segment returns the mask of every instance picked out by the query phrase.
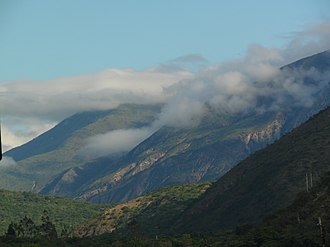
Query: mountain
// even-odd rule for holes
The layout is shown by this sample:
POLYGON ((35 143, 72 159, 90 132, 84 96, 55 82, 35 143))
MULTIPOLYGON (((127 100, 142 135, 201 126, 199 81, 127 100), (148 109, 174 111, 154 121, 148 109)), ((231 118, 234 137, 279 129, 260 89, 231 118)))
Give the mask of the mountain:
MULTIPOLYGON (((113 130, 145 127, 150 125, 157 117, 161 110, 162 105, 123 105, 113 110, 102 112, 90 112, 77 114, 65 120, 43 135, 24 145, 5 153, 17 160, 17 165, 8 167, 0 167, 1 178, 0 187, 21 190, 29 190, 46 194, 62 195, 77 198, 81 198, 96 202, 116 202, 128 200, 164 186, 180 184, 215 180, 222 176, 238 163, 249 155, 271 143, 306 120, 312 115, 330 104, 330 90, 328 81, 319 81, 317 76, 310 76, 328 72, 329 50, 298 61, 282 68, 283 73, 291 74, 291 78, 298 75, 300 82, 307 86, 316 85, 316 90, 312 92, 317 100, 311 105, 304 107, 293 104, 285 108, 268 111, 255 111, 239 114, 219 113, 210 107, 206 106, 207 110, 199 123, 187 128, 162 127, 127 153, 115 156, 108 156, 94 160, 82 158, 78 153, 85 145, 88 138, 99 134, 103 134, 113 130), (299 73, 301 69, 309 72, 302 77, 299 73)), ((260 98, 260 104, 272 104, 268 100, 260 98)))
POLYGON ((103 208, 110 205, 93 204, 79 200, 75 200, 58 197, 38 195, 30 192, 16 192, 0 190, 0 206, 1 210, 0 215, 0 235, 3 235, 11 222, 17 223, 26 216, 30 218, 35 222, 39 223, 44 210, 48 211, 49 216, 51 220, 55 225, 59 231, 65 226, 69 227, 69 226, 73 227, 95 217, 102 212, 103 208))
POLYGON ((273 144, 268 146, 264 149, 256 152, 236 166, 209 188, 196 203, 192 204, 178 221, 175 229, 179 229, 186 232, 200 232, 215 231, 232 228, 239 225, 248 224, 260 221, 264 217, 270 214, 276 210, 287 206, 292 203, 294 198, 298 193, 311 188, 315 184, 330 170, 330 108, 327 108, 296 129, 289 133, 273 144))
POLYGON ((85 146, 88 138, 99 134, 103 134, 113 130, 132 128, 138 128, 149 125, 156 117, 160 110, 161 105, 140 105, 129 104, 119 106, 118 108, 106 111, 94 111, 79 113, 72 116, 64 120, 50 130, 39 136, 33 140, 19 147, 13 149, 5 153, 4 156, 11 157, 16 161, 16 165, 0 167, 0 173, 1 177, 0 186, 1 188, 13 190, 38 191, 57 175, 73 167, 77 167, 89 162, 78 156, 80 150, 85 146))
MULTIPOLYGON (((317 112, 330 104, 330 96, 329 82, 322 81, 324 87, 315 92, 317 101, 309 107, 289 106, 285 109, 262 112, 252 112, 241 114, 220 114, 209 108, 200 123, 190 128, 176 128, 164 127, 160 129, 128 153, 118 159, 106 158, 78 168, 72 168, 61 174, 42 189, 42 193, 57 194, 82 198, 96 202, 115 202, 128 200, 163 186, 215 180, 227 173, 232 167, 251 154, 271 143, 303 122, 317 112), (96 170, 103 171, 95 176, 88 176, 96 170)), ((310 76, 311 72, 328 72, 330 60, 330 52, 327 51, 298 61, 282 68, 283 73, 292 73, 293 77, 302 69, 309 72, 302 82, 308 85, 322 83, 310 76)))
POLYGON ((62 174, 46 186, 41 192, 46 194, 52 193, 75 197, 79 197, 99 202, 111 201, 115 202, 130 199, 149 191, 154 190, 162 186, 212 180, 224 174, 235 164, 245 157, 252 151, 275 140, 280 134, 280 126, 281 116, 274 114, 266 114, 258 116, 233 117, 226 117, 210 114, 195 128, 183 129, 163 128, 144 141, 126 155, 118 159, 104 158, 83 167, 72 168, 62 174), (262 135, 260 142, 254 142, 253 138, 248 141, 244 140, 252 132, 262 135), (112 193, 101 193, 109 191, 112 193))

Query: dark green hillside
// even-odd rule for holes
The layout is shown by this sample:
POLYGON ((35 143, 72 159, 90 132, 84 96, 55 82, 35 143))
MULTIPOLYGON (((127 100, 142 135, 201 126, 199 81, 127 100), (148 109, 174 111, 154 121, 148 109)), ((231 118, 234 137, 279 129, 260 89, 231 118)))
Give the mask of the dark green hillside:
POLYGON ((301 126, 285 136, 275 143, 247 158, 234 168, 218 181, 203 195, 201 199, 189 208, 179 222, 177 228, 186 231, 215 231, 221 229, 228 229, 243 224, 256 222, 277 209, 285 207, 291 203, 296 194, 306 189, 306 175, 312 177, 314 184, 318 181, 320 177, 330 170, 330 107, 317 115, 301 126))
POLYGON ((98 235, 115 231, 116 230, 125 232, 130 226, 133 221, 136 228, 137 226, 142 233, 150 235, 162 233, 168 231, 171 227, 173 223, 177 218, 187 207, 192 201, 197 199, 211 184, 209 183, 202 183, 200 184, 192 184, 168 187, 164 187, 159 190, 137 198, 127 202, 119 204, 111 208, 106 209, 102 215, 79 226, 75 231, 76 235, 82 237, 98 235))
POLYGON ((247 234, 256 238, 259 233, 266 232, 273 232, 273 237, 272 241, 269 240, 270 236, 267 234, 263 240, 264 244, 268 242, 273 242, 273 246, 294 246, 300 244, 300 246, 322 246, 322 242, 325 240, 327 247, 330 243, 330 174, 328 174, 322 178, 322 182, 319 184, 309 192, 304 192, 298 195, 298 196, 290 206, 268 217, 260 224, 247 234), (324 240, 322 240, 321 231, 319 223, 319 218, 321 219, 321 223, 324 231, 324 240))
POLYGON ((321 179, 323 181, 313 188, 308 192, 302 192, 297 196, 291 205, 267 217, 260 223, 256 225, 247 225, 238 227, 229 234, 221 233, 215 237, 207 236, 214 246, 225 246, 238 247, 244 246, 247 247, 257 247, 261 246, 274 247, 321 247, 325 242, 325 246, 329 246, 330 240, 330 173, 321 179), (320 233, 322 228, 323 234, 320 233))
POLYGON ((106 205, 97 205, 82 201, 73 200, 59 197, 37 195, 29 192, 13 192, 0 190, 0 235, 3 235, 11 222, 18 222, 25 216, 30 217, 34 222, 38 223, 40 222, 40 218, 44 210, 48 211, 51 221, 55 224, 58 229, 62 229, 63 225, 70 226, 74 226, 94 217, 96 217, 106 205))

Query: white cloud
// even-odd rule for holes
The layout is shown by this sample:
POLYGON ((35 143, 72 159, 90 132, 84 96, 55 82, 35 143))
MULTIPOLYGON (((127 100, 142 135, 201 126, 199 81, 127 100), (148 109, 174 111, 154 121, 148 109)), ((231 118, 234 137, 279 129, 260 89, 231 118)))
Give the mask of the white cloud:
POLYGON ((185 98, 174 98, 167 103, 159 117, 159 119, 155 121, 154 126, 159 127, 166 125, 166 126, 177 127, 189 127, 195 124, 198 124, 201 118, 204 111, 205 106, 203 103, 187 97, 185 98))
POLYGON ((163 88, 173 84, 183 79, 191 77, 191 73, 184 71, 178 71, 170 73, 162 73, 151 69, 143 71, 109 69, 97 74, 63 78, 47 81, 13 81, 0 84, 0 91, 2 103, 0 109, 3 115, 16 116, 26 116, 38 118, 47 118, 57 121, 77 112, 85 110, 106 109, 114 108, 122 103, 149 103, 164 102, 165 98, 162 92, 163 88))
POLYGON ((146 128, 132 129, 121 129, 108 132, 108 133, 97 135, 87 139, 86 142, 87 143, 79 152, 79 156, 85 159, 92 159, 108 155, 120 153, 129 151, 153 133, 153 128, 145 127, 146 128))
POLYGON ((299 59, 305 56, 315 54, 330 49, 330 23, 327 23, 307 28, 307 30, 295 34, 287 46, 282 49, 268 48, 255 44, 250 46, 246 55, 242 58, 227 62, 217 65, 209 66, 200 72, 196 73, 194 77, 168 87, 165 92, 170 96, 166 105, 160 118, 167 125, 172 119, 176 123, 187 123, 181 119, 191 119, 191 114, 195 120, 203 116, 204 105, 210 106, 218 112, 228 113, 238 113, 253 110, 263 110, 288 109, 294 106, 310 107, 314 103, 317 93, 326 87, 329 87, 330 77, 329 73, 322 73, 313 69, 306 71, 297 70, 295 71, 281 71, 279 68, 289 62, 294 58, 299 59), (308 83, 306 79, 311 79, 317 83, 314 84, 308 83), (263 105, 260 105, 260 99, 267 99, 263 105), (173 116, 179 116, 180 120, 174 118, 173 116), (180 105, 186 105, 186 107, 180 107, 180 105))
POLYGON ((8 124, 6 125, 2 124, 1 129, 2 139, 2 143, 3 153, 30 140, 46 131, 55 125, 55 123, 49 123, 41 121, 31 118, 21 118, 17 117, 7 118, 7 117, 2 120, 8 124), (6 127, 11 125, 11 128, 6 127))
POLYGON ((155 69, 150 69, 143 71, 136 71, 128 69, 109 69, 96 74, 62 78, 46 81, 12 81, 0 83, 0 95, 1 99, 0 110, 2 117, 2 123, 4 130, 3 142, 6 149, 22 144, 45 131, 55 123, 62 120, 66 117, 81 111, 92 110, 101 110, 114 108, 123 103, 139 103, 143 104, 165 102, 167 97, 163 92, 163 88, 174 84, 183 79, 190 78, 192 74, 184 70, 169 72, 160 72, 155 69))
POLYGON ((293 33, 288 36, 289 41, 288 45, 284 48, 282 53, 284 59, 282 60, 286 63, 289 63, 301 58, 304 57, 310 56, 319 52, 330 49, 330 22, 329 21, 322 23, 308 26, 302 31, 293 33))

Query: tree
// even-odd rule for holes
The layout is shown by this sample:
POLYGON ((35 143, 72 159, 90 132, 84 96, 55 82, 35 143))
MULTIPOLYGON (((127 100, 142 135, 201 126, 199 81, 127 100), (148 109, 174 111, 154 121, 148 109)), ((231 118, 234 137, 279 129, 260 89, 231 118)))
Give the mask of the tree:
POLYGON ((41 219, 42 223, 39 227, 39 235, 43 237, 45 237, 50 240, 57 239, 57 232, 54 224, 50 221, 49 217, 48 212, 47 210, 44 210, 41 219))
POLYGON ((17 227, 15 223, 11 222, 8 227, 6 234, 6 237, 15 238, 16 236, 16 229, 17 227))
POLYGON ((19 228, 21 232, 22 237, 33 238, 36 236, 37 232, 37 227, 33 221, 32 220, 32 219, 25 216, 24 218, 20 220, 19 227, 19 228))

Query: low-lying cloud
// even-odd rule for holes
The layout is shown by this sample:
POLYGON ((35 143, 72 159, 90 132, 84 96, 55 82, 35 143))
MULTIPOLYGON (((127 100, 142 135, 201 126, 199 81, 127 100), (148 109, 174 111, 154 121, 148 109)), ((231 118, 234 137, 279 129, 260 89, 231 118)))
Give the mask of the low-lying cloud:
POLYGON ((108 132, 108 133, 97 135, 87 139, 87 145, 82 148, 79 152, 79 156, 85 159, 93 159, 105 156, 114 154, 118 154, 129 151, 153 133, 153 128, 149 127, 143 127, 145 128, 133 129, 120 129, 108 132))

